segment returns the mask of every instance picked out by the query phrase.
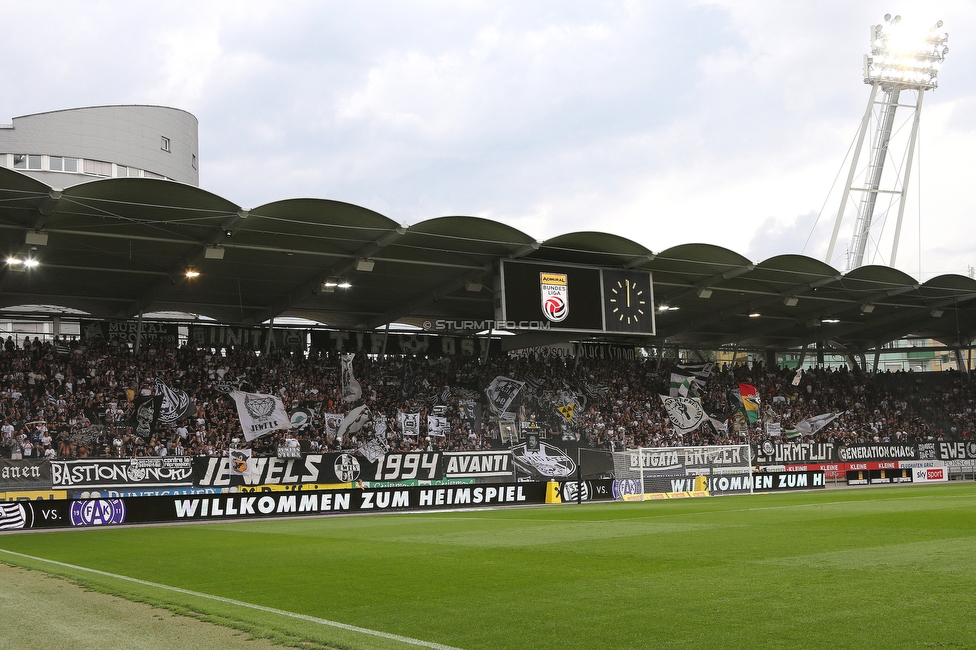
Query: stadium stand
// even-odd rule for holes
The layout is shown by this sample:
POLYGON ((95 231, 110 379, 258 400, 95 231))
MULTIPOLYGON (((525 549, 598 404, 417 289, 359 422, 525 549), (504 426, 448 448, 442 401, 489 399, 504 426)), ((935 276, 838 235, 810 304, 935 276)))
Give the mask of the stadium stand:
MULTIPOLYGON (((813 439, 846 444, 969 439, 974 426, 974 385, 961 373, 880 373, 814 368, 800 372, 757 365, 716 368, 701 388, 702 405, 714 423, 680 437, 671 426, 659 395, 668 395, 673 360, 563 359, 509 356, 401 357, 383 359, 359 353, 352 362, 363 393, 355 402, 342 401, 339 354, 271 349, 267 354, 239 350, 148 345, 137 356, 123 343, 32 339, 19 346, 9 337, 0 353, 0 413, 3 456, 65 458, 227 454, 228 446, 251 447, 256 455, 271 455, 292 436, 307 451, 357 450, 368 455, 370 447, 387 451, 488 449, 503 446, 487 392, 496 376, 523 383, 512 408, 521 424, 539 430, 540 436, 573 441, 589 447, 617 451, 627 448, 741 443, 741 434, 720 425, 735 414, 727 393, 740 382, 756 386, 766 419, 776 418, 785 433, 805 418, 826 413, 840 414, 830 425, 812 435, 813 439), (227 396, 228 386, 279 396, 290 413, 303 408, 311 415, 305 428, 258 437, 249 446, 243 441, 234 402, 227 396), (185 392, 197 407, 188 416, 157 425, 153 437, 135 436, 130 421, 135 397, 159 393, 162 387, 185 392), (352 408, 365 404, 374 416, 363 429, 337 438, 337 424, 352 408), (415 425, 406 424, 400 414, 416 414, 415 425)), ((752 442, 764 436, 761 421, 749 427, 752 442)))

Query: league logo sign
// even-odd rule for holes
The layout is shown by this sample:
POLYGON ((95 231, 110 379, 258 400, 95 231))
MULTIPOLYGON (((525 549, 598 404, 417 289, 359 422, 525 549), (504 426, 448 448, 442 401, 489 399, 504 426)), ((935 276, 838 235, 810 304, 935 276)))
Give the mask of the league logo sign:
POLYGON ((549 321, 556 323, 564 321, 569 316, 568 291, 568 276, 564 273, 541 272, 540 277, 542 312, 549 321))

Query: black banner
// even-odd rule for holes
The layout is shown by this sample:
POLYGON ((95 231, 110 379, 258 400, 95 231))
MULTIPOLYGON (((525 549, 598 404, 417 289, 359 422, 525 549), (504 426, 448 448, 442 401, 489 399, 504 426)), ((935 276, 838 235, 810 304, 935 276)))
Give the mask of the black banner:
POLYGON ((77 488, 93 488, 158 487, 189 486, 193 484, 193 458, 186 456, 172 456, 118 459, 51 460, 52 478, 51 484, 54 489, 77 488))
MULTIPOLYGON (((251 328, 243 327, 199 325, 194 325, 189 327, 189 342, 191 346, 199 348, 228 348, 258 350, 264 350, 267 345, 268 328, 255 327, 251 328)), ((305 350, 306 346, 306 331, 294 329, 275 329, 270 330, 273 336, 272 346, 280 349, 287 348, 305 350)))
POLYGON ((861 445, 849 445, 837 447, 838 459, 842 462, 852 462, 866 460, 919 460, 918 448, 914 445, 902 444, 863 444, 861 445))
MULTIPOLYGON (((501 354, 501 342, 494 338, 490 342, 484 337, 452 336, 425 332, 393 333, 334 331, 325 331, 317 330, 311 332, 312 346, 322 351, 335 352, 355 352, 364 351, 370 354, 382 354, 386 340, 385 353, 395 355, 428 356, 444 356, 467 355, 484 357, 486 345, 490 356, 497 356, 501 354)), ((445 321, 446 325, 461 326, 466 322, 445 321)), ((443 322, 437 321, 432 327, 443 322)))
POLYGON ((526 483, 522 484, 503 484, 396 487, 384 489, 348 489, 300 492, 240 493, 235 494, 105 498, 81 500, 29 501, 0 503, 0 529, 91 527, 125 524, 203 520, 240 519, 404 510, 430 510, 505 506, 545 503, 546 483, 526 483))
POLYGON ((215 487, 312 484, 339 484, 372 479, 376 474, 376 464, 363 457, 345 453, 308 454, 296 459, 282 459, 274 457, 255 457, 251 459, 249 472, 243 475, 231 475, 228 458, 198 457, 193 458, 193 484, 198 487, 215 487))
POLYGON ((0 459, 0 491, 13 490, 43 490, 52 488, 52 472, 50 460, 29 459, 19 460, 0 459))
POLYGON ((919 458, 927 460, 933 459, 944 460, 976 460, 976 442, 971 441, 969 442, 948 442, 924 443, 919 445, 920 454, 919 458))
POLYGON ((833 462, 837 460, 836 449, 834 443, 798 442, 779 442, 765 441, 760 444, 753 446, 753 463, 760 465, 780 465, 790 463, 833 462))
MULTIPOLYGON (((80 320, 81 340, 86 341, 99 339, 124 341, 134 345, 139 335, 140 327, 138 321, 112 321, 80 320)), ((171 323, 157 323, 143 322, 141 326, 141 340, 145 343, 171 343, 175 345, 178 341, 178 325, 171 323)))

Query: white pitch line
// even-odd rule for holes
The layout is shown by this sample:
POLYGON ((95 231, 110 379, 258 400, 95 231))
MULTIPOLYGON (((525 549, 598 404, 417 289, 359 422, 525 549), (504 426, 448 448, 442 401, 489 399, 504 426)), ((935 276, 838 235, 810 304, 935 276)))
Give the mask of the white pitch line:
POLYGON ((265 612, 306 621, 345 630, 392 640, 412 645, 439 650, 462 650, 455 647, 384 632, 288 611, 264 606, 176 587, 94 569, 33 556, 0 548, 0 552, 36 561, 134 583, 155 588, 265 612))

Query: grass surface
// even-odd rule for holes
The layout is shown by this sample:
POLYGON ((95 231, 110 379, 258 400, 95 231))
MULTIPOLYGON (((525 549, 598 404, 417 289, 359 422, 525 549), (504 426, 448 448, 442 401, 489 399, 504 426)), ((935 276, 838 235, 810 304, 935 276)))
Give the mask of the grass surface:
MULTIPOLYGON (((976 647, 976 628, 971 592, 976 580, 976 483, 937 486, 844 490, 638 503, 614 503, 450 513, 383 515, 78 531, 0 536, 0 548, 223 597, 466 649, 582 648, 857 647, 976 647)), ((318 624, 31 561, 0 553, 0 560, 65 575, 94 588, 186 612, 293 644, 350 648, 406 648, 404 644, 318 624)))

